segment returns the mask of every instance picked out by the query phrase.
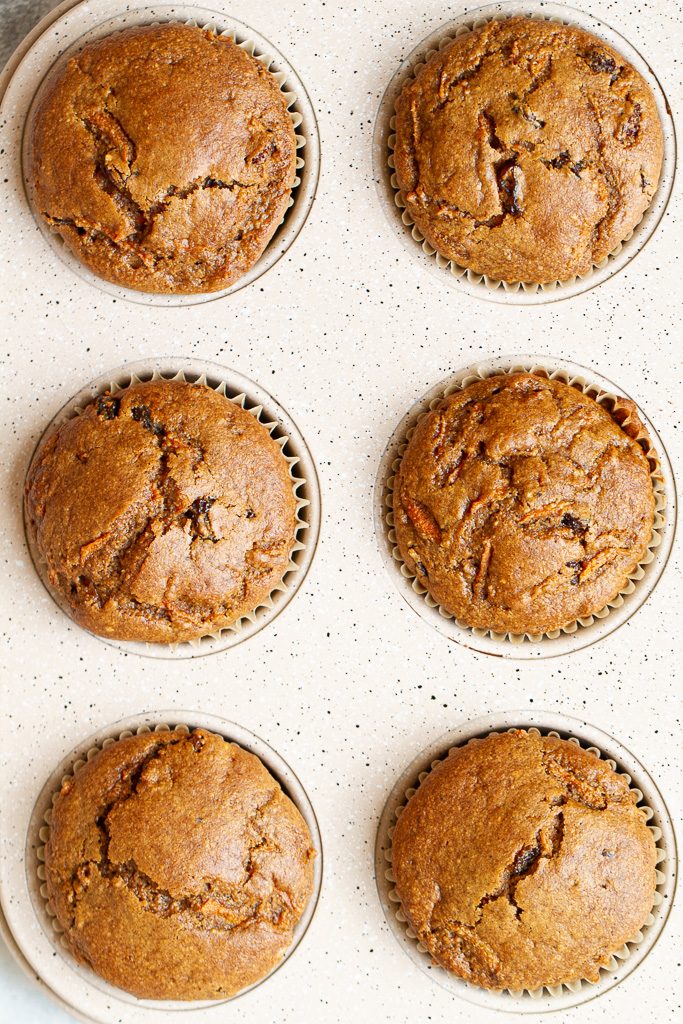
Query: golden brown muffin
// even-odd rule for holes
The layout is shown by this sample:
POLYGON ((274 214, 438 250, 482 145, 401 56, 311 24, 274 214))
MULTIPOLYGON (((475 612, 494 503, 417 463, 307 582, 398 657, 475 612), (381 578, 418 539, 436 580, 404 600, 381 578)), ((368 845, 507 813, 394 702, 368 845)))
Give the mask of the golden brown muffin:
POLYGON ((227 998, 262 978, 282 959, 293 938, 293 929, 306 907, 313 889, 313 851, 310 833, 300 813, 256 756, 204 729, 190 733, 164 732, 132 736, 106 747, 64 782, 53 809, 45 857, 48 894, 74 955, 109 982, 142 998, 191 1000, 227 998))
POLYGON ((405 452, 394 485, 394 522, 401 557, 436 601, 467 626, 500 632, 542 634, 602 610, 619 592, 647 549, 652 534, 655 500, 648 459, 634 437, 642 428, 632 401, 618 400, 625 419, 623 427, 594 399, 568 384, 527 373, 489 377, 449 396, 419 422, 405 452))
POLYGON ((489 989, 534 989, 580 979, 598 980, 600 967, 609 963, 611 954, 636 935, 652 908, 656 884, 654 838, 625 780, 598 758, 567 741, 516 730, 457 748, 426 777, 399 817, 393 838, 393 869, 401 905, 418 938, 438 964, 462 978, 489 989))
POLYGON ((278 444, 254 416, 212 389, 179 381, 160 380, 135 384, 116 394, 102 396, 41 443, 29 470, 25 489, 28 526, 47 565, 48 579, 80 625, 104 637, 151 642, 180 642, 220 630, 258 607, 284 577, 295 540, 296 502, 288 464, 278 444))
POLYGON ((647 83, 613 48, 583 30, 549 22, 516 17, 494 22, 458 38, 434 56, 404 88, 396 104, 395 165, 399 188, 414 223, 439 253, 480 274, 506 281, 544 283, 584 274, 616 248, 640 220, 656 190, 662 162, 663 136, 655 100, 647 83))
POLYGON ((101 278, 145 292, 191 293, 212 291, 230 286, 256 262, 284 216, 295 178, 296 142, 291 118, 277 81, 264 66, 229 39, 195 27, 172 23, 124 30, 90 44, 50 75, 31 118, 26 176, 34 208, 61 237, 72 253, 101 278))

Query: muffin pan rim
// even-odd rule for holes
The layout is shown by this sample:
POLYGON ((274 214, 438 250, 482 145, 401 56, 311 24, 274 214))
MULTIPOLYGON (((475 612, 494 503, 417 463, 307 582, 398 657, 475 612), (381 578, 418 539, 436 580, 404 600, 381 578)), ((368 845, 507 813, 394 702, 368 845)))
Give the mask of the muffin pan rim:
POLYGON ((173 379, 173 374, 182 373, 197 378, 196 383, 205 377, 208 385, 215 391, 214 380, 225 384, 229 402, 239 395, 245 395, 247 411, 261 410, 254 415, 263 426, 275 424, 270 436, 287 439, 283 447, 283 458, 296 460, 290 467, 297 506, 295 544, 290 555, 290 563, 281 580, 264 601, 234 624, 195 640, 171 644, 119 640, 92 633, 72 619, 67 603, 51 586, 45 576, 44 563, 29 525, 25 500, 23 504, 24 539, 33 567, 49 596, 75 628, 120 651, 159 660, 196 659, 237 647, 271 625, 287 607, 303 586, 315 557, 320 534, 322 497, 316 463, 304 437, 291 415, 264 387, 237 371, 206 360, 160 356, 153 359, 137 360, 101 374, 85 385, 63 405, 47 424, 37 441, 26 466, 26 477, 41 445, 62 423, 78 415, 78 410, 122 380, 128 380, 123 389, 136 379, 154 379, 155 373, 165 379, 173 379))
POLYGON ((676 481, 666 447, 655 426, 635 401, 636 410, 652 440, 664 478, 662 490, 666 498, 663 524, 659 530, 660 542, 647 548, 654 555, 646 566, 645 578, 639 581, 620 607, 611 609, 601 618, 586 626, 579 624, 573 633, 561 633, 557 638, 543 636, 540 640, 512 643, 507 637, 479 636, 472 628, 459 625, 456 619, 427 602, 428 594, 420 594, 413 588, 414 576, 405 576, 402 571, 404 563, 394 555, 395 544, 389 537, 394 528, 388 524, 388 496, 393 492, 389 484, 408 432, 436 401, 459 382, 473 375, 487 377, 529 367, 542 368, 552 373, 565 370, 585 378, 587 384, 629 400, 628 393, 596 371, 569 360, 530 355, 503 355, 480 360, 450 374, 424 392, 406 411, 390 436, 380 459, 375 481, 373 499, 376 542, 380 557, 399 594, 417 615, 451 641, 477 652, 513 660, 535 660, 562 656, 582 650, 608 637, 628 621, 652 594, 665 570, 671 555, 677 528, 678 508, 676 481))
POLYGON ((85 1022, 89 1024, 92 1019, 87 1017, 73 1007, 53 991, 33 969, 17 944, 7 922, 1 904, 0 906, 0 941, 4 943, 12 959, 34 988, 65 1012, 71 1014, 76 1020, 85 1022))
POLYGON ((387 221, 407 252, 441 282, 474 297, 505 305, 540 305, 558 302, 580 295, 608 281, 630 265, 655 234, 665 214, 673 192, 676 173, 677 143, 675 123, 664 88, 649 61, 617 30, 595 16, 572 6, 538 0, 499 0, 459 15, 438 27, 414 47, 395 70, 383 94, 375 115, 372 144, 372 163, 377 195, 387 221), (664 139, 662 167, 656 192, 641 219, 632 231, 608 257, 586 275, 569 282, 556 282, 550 285, 526 285, 519 283, 489 282, 487 278, 457 266, 434 250, 410 220, 402 221, 404 208, 397 188, 393 181, 393 149, 390 140, 393 136, 394 105, 403 84, 411 78, 414 66, 424 63, 424 56, 447 44, 457 33, 459 28, 491 20, 503 20, 516 15, 523 15, 548 22, 557 21, 580 28, 604 40, 620 52, 641 74, 652 89, 660 116, 664 139))
POLYGON ((587 1003, 611 991, 643 963, 664 933, 676 895, 678 868, 678 847, 671 814, 655 780, 635 754, 615 737, 588 721, 561 712, 520 710, 511 709, 482 715, 466 721, 432 740, 413 758, 394 783, 383 806, 377 827, 374 862, 377 893, 387 924, 394 938, 420 970, 455 996, 482 1008, 519 1015, 553 1013, 587 1003), (615 760, 618 773, 626 772, 631 778, 630 787, 643 791, 643 802, 655 812, 662 837, 656 844, 666 850, 665 866, 664 892, 653 924, 643 927, 644 937, 621 963, 617 971, 601 971, 598 983, 579 982, 579 993, 562 991, 558 996, 542 990, 542 995, 514 994, 507 991, 498 992, 472 985, 432 963, 429 954, 418 949, 417 941, 407 936, 406 927, 396 916, 397 904, 388 895, 396 884, 385 877, 389 864, 386 854, 391 845, 388 831, 395 823, 395 811, 407 803, 406 790, 419 786, 418 777, 424 772, 429 773, 433 762, 447 758, 450 749, 497 732, 504 732, 514 728, 537 729, 542 733, 557 731, 565 740, 574 737, 584 749, 594 746, 600 750, 601 760, 615 760))
POLYGON ((0 70, 0 107, 4 99, 5 92, 18 66, 36 41, 55 21, 74 6, 80 0, 61 0, 55 7, 48 11, 44 15, 21 40, 10 55, 5 65, 0 70))
POLYGON ((315 201, 320 175, 320 132, 314 107, 304 83, 295 67, 265 36, 230 14, 227 6, 220 10, 187 0, 176 3, 164 0, 156 4, 148 0, 133 0, 122 13, 113 0, 108 0, 112 16, 104 17, 86 0, 76 0, 74 4, 59 10, 54 20, 44 19, 44 28, 20 57, 0 94, 0 109, 11 100, 13 88, 18 88, 21 96, 24 78, 39 76, 32 84, 29 96, 21 98, 18 114, 11 114, 21 119, 19 156, 11 168, 19 180, 14 186, 21 195, 22 215, 27 214, 38 228, 33 241, 55 253, 59 263, 83 282, 116 299, 140 305, 169 308, 199 305, 231 296, 254 284, 286 255, 305 227, 315 201), (100 278, 74 256, 34 211, 27 192, 23 167, 27 124, 34 101, 50 71, 63 55, 96 38, 139 24, 153 24, 162 21, 196 21, 200 26, 215 25, 218 31, 233 34, 238 44, 253 43, 256 53, 268 57, 267 66, 276 74, 282 72, 287 76, 280 91, 295 95, 288 105, 289 116, 299 115, 300 122, 294 126, 297 137, 297 178, 290 205, 257 262, 228 288, 213 292, 183 294, 150 293, 124 287, 100 278), (78 19, 96 18, 96 22, 73 37, 78 28, 78 19), (53 38, 61 29, 72 33, 66 41, 60 40, 56 53, 53 38), (138 13, 152 12, 147 20, 135 20, 138 13), (32 62, 41 64, 37 70, 32 67, 32 62))
POLYGON ((35 780, 28 820, 17 838, 22 854, 15 866, 20 896, 6 902, 0 888, 0 908, 11 937, 31 971, 35 971, 52 998, 78 1012, 85 1019, 100 1023, 111 1019, 108 1012, 114 1000, 131 1024, 159 1020, 158 1013, 183 1014, 220 1020, 225 1006, 258 988, 281 970, 302 944, 318 909, 324 876, 324 845, 314 804, 298 774, 271 744, 245 726, 209 712, 185 710, 150 709, 121 719, 101 727, 71 749, 46 778, 35 780), (294 938, 281 961, 263 978, 227 1000, 194 1002, 141 1000, 109 984, 86 967, 76 963, 55 937, 39 888, 40 882, 35 870, 40 863, 37 854, 44 814, 65 775, 70 774, 75 764, 85 758, 89 750, 128 731, 154 729, 154 725, 204 727, 255 754, 260 759, 301 813, 309 829, 317 856, 314 861, 314 887, 308 904, 294 930, 294 938), (97 1017, 91 1013, 93 998, 102 998, 97 1017), (65 965, 72 983, 62 980, 65 965), (32 925, 37 927, 36 938, 31 942, 32 925), (79 994, 75 996, 75 978, 79 980, 79 994))

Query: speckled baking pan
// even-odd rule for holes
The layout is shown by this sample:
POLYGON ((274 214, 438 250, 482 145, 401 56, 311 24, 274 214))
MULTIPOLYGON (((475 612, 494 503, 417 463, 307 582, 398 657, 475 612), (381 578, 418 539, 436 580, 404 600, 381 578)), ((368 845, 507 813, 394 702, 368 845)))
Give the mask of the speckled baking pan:
POLYGON ((264 984, 284 967, 303 939, 316 911, 322 881, 323 865, 322 839, 313 807, 304 787, 288 764, 269 745, 242 726, 210 714, 199 712, 158 710, 136 715, 104 727, 86 739, 46 776, 40 791, 34 794, 34 804, 25 832, 25 855, 16 850, 15 900, 4 910, 9 933, 22 951, 22 955, 56 999, 88 1020, 106 1022, 123 1019, 131 1024, 164 1020, 168 1014, 190 1014, 200 1020, 225 1019, 225 1006, 264 984), (74 771, 93 749, 100 748, 107 739, 116 739, 126 734, 176 726, 183 727, 203 726, 233 741, 258 756, 300 810, 310 831, 316 852, 313 894, 305 911, 295 928, 293 941, 282 961, 262 980, 231 999, 214 1002, 189 1002, 141 1000, 108 984, 84 965, 78 964, 62 941, 43 895, 41 852, 45 838, 44 827, 53 797, 63 777, 74 771))
POLYGON ((417 45, 396 71, 383 96, 377 117, 374 138, 374 170, 380 198, 393 228, 416 260, 439 277, 443 283, 489 301, 512 304, 535 304, 551 302, 577 295, 606 281, 633 260, 647 242, 664 214, 672 191, 676 164, 676 135, 670 107, 655 72, 634 46, 611 27, 588 13, 563 4, 534 0, 521 4, 513 0, 503 0, 468 12, 441 27, 417 45), (449 44, 456 37, 481 27, 489 21, 508 18, 515 14, 577 26, 604 40, 625 57, 649 84, 655 97, 664 135, 664 155, 658 188, 650 205, 639 223, 615 249, 587 273, 566 281, 540 285, 499 281, 466 269, 437 252, 414 223, 399 192, 394 172, 394 106, 403 86, 415 76, 432 55, 449 44))
POLYGON ((30 207, 24 180, 25 146, 28 136, 25 129, 33 101, 50 70, 64 54, 75 53, 88 42, 124 28, 169 20, 196 24, 229 36, 258 59, 275 75, 285 96, 296 134, 297 156, 297 174, 288 211, 260 259, 230 287, 217 292, 188 295, 165 295, 140 292, 113 284, 97 276, 72 255, 56 234, 52 233, 39 216, 35 218, 42 241, 31 234, 38 260, 46 258, 46 248, 69 269, 89 285, 99 288, 117 298, 143 304, 165 306, 188 306, 231 295, 256 281, 284 255, 298 236, 310 212, 316 192, 320 163, 317 121, 304 85, 292 66, 273 44, 247 25, 231 17, 228 13, 197 4, 136 2, 126 5, 124 12, 115 0, 94 4, 83 2, 69 8, 40 34, 16 68, 8 85, 3 105, 13 139, 12 147, 0 154, 0 161, 8 160, 6 171, 16 215, 24 231, 31 231, 20 219, 30 207), (19 139, 22 153, 18 162, 16 145, 19 139))
POLYGON ((475 381, 500 373, 534 371, 569 384, 590 395, 606 408, 613 408, 619 396, 629 398, 619 387, 592 370, 568 361, 550 361, 542 357, 529 355, 488 360, 456 372, 429 390, 403 418, 393 433, 380 463, 376 484, 375 521, 379 548, 387 569, 405 601, 428 623, 454 641, 482 653, 523 660, 554 657, 574 652, 599 641, 620 627, 637 611, 652 592, 667 564, 673 543, 677 516, 676 486, 664 443, 654 427, 638 407, 638 413, 645 431, 642 443, 651 443, 648 452, 655 503, 655 516, 651 541, 640 563, 630 574, 622 590, 599 612, 542 635, 501 633, 466 626, 435 601, 416 575, 403 562, 396 541, 393 516, 393 483, 402 455, 419 419, 448 395, 475 381))
MULTIPOLYGON (((26 836, 35 801, 53 769, 89 735, 144 708, 199 709, 247 726, 294 765, 314 804, 324 843, 325 875, 319 906, 305 938, 282 970, 232 1005, 166 1016, 191 1021, 199 1014, 218 1022, 347 1024, 357 1021, 397 1024, 467 1019, 468 1024, 491 1024, 502 1016, 432 982, 393 939, 377 896, 373 854, 381 808, 405 765, 453 724, 504 708, 541 708, 586 719, 636 752, 664 795, 676 827, 683 819, 683 755, 680 730, 682 573, 680 534, 660 581, 639 610, 617 631, 565 658, 517 662, 472 651, 432 628, 405 603, 386 571, 373 527, 376 471, 393 428, 426 390, 457 368, 512 352, 539 352, 549 363, 593 367, 636 398, 661 435, 677 477, 683 464, 681 413, 683 297, 678 256, 683 194, 676 186, 664 217, 637 259, 601 285, 564 302, 523 307, 482 301, 427 269, 387 221, 373 181, 372 132, 382 93, 414 44, 473 8, 462 0, 377 0, 276 4, 269 0, 205 0, 215 13, 258 29, 295 66, 312 100, 321 129, 322 171, 313 209, 295 243, 270 271, 231 298, 187 307, 165 307, 122 301, 76 276, 45 244, 27 206, 6 195, 0 220, 0 250, 6 257, 0 281, 1 572, 0 902, 11 924, 27 889, 26 836), (22 492, 26 467, 42 431, 80 386, 119 366, 152 361, 160 354, 233 367, 283 401, 315 455, 325 512, 315 559, 298 595, 266 629, 214 657, 158 660, 134 656, 80 629, 55 605, 36 574, 23 539, 22 492)), ((659 940, 635 972, 598 998, 556 1018, 579 1024, 679 1024, 683 909, 678 895, 659 940)), ((614 25, 651 61, 677 119, 683 110, 680 70, 680 11, 667 0, 650 0, 647 7, 581 0, 582 10, 614 25)), ((66 1024, 71 1018, 7 958, 0 959, 0 1013, 33 1024, 66 1024)), ((23 951, 39 941, 70 1005, 72 971, 50 944, 30 903, 29 908, 20 953, 29 972, 36 970, 23 951)), ((8 163, 17 156, 15 123, 0 116, 0 146, 8 163)), ((5 30, 29 0, 0 0, 5 30)), ((113 0, 89 0, 94 22, 113 0)), ((129 1019, 114 1007, 107 1024, 129 1019)))
POLYGON ((666 924, 676 887, 677 871, 676 841, 667 805, 656 784, 636 758, 616 740, 587 722, 577 721, 565 715, 541 712, 511 711, 482 717, 441 736, 417 757, 402 774, 391 791, 380 820, 375 853, 376 877, 379 896, 391 931, 414 962, 435 981, 460 997, 485 1008, 511 1013, 532 1014, 570 1009, 603 995, 634 971, 655 946, 666 924), (656 889, 652 911, 639 933, 614 955, 596 983, 584 981, 530 991, 489 991, 458 978, 436 964, 417 940, 401 910, 391 866, 391 838, 397 817, 414 791, 435 765, 447 757, 449 750, 490 734, 513 728, 526 729, 570 739, 608 762, 612 768, 625 777, 643 809, 657 847, 656 889))

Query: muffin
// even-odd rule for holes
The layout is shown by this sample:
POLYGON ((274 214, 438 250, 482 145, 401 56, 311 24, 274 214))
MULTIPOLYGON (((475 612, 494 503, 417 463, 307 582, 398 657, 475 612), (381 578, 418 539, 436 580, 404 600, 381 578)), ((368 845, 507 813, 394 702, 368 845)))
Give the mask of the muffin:
POLYGON ((264 977, 282 958, 292 942, 294 929, 313 891, 313 851, 310 833, 299 811, 256 756, 201 728, 190 732, 156 732, 128 737, 104 748, 63 783, 53 807, 45 853, 47 893, 73 955, 113 985, 147 999, 198 1000, 228 998, 264 977))
POLYGON ((213 633, 231 625, 263 603, 287 571, 297 528, 296 505, 289 465, 276 441, 254 416, 207 386, 163 379, 134 384, 122 391, 101 396, 41 442, 28 472, 25 496, 28 528, 54 590, 77 623, 95 633, 112 639, 174 643, 213 633))
POLYGON ((654 839, 626 781, 595 756, 566 740, 515 730, 456 748, 427 776, 401 812, 392 840, 393 871, 402 909, 420 941, 438 964, 464 980, 488 989, 531 990, 584 979, 595 982, 613 953, 636 936, 652 908, 656 887, 654 839))
POLYGON ((440 254, 479 274, 510 282, 550 283, 585 274, 629 235, 652 200, 658 183, 663 154, 663 134, 654 96, 640 74, 606 43, 579 28, 514 16, 461 36, 434 55, 402 91, 396 104, 395 167, 398 185, 409 214, 426 239, 440 254))
POLYGON ((405 450, 394 484, 393 504, 396 537, 402 559, 437 602, 464 625, 494 632, 537 635, 559 629, 602 610, 623 588, 646 551, 652 535, 655 501, 649 461, 635 437, 643 431, 633 403, 619 398, 623 426, 592 397, 567 384, 530 373, 512 373, 482 379, 449 396, 420 420, 405 450))
POLYGON ((154 293, 206 293, 230 286, 255 264, 285 215, 295 178, 296 139, 286 100, 273 74, 227 37, 177 22, 126 29, 89 44, 50 75, 30 116, 26 178, 34 209, 61 238, 73 255, 97 275, 121 286, 154 293))

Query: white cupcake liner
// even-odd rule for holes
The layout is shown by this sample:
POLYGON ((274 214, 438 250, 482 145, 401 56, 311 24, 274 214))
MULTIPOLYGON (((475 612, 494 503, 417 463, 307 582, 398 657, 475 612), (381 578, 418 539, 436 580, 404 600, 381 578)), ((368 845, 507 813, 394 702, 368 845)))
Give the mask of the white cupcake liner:
POLYGON ((414 49, 394 75, 382 99, 375 128, 374 147, 375 175, 386 212, 408 250, 444 281, 480 298, 508 304, 537 304, 556 301, 584 292, 608 279, 630 263, 650 238, 663 216, 672 191, 676 164, 676 139, 671 111, 661 86, 650 66, 626 39, 595 17, 562 4, 533 0, 522 3, 504 0, 467 13, 436 30, 414 49), (472 271, 443 256, 429 243, 416 225, 400 193, 394 167, 395 124, 394 107, 403 87, 416 76, 432 56, 459 37, 482 27, 493 20, 503 20, 517 15, 580 28, 602 39, 624 56, 646 81, 655 97, 664 135, 664 153, 658 188, 649 206, 638 223, 607 257, 597 263, 586 273, 567 280, 542 284, 502 281, 472 271))
MULTIPOLYGON (((228 626, 195 639, 172 644, 116 640, 86 631, 104 642, 121 650, 151 657, 197 657, 227 649, 247 639, 274 620, 292 598, 303 582, 313 557, 318 537, 320 520, 320 494, 314 463, 303 438, 292 420, 265 390, 235 372, 214 364, 189 360, 169 359, 130 364, 98 378, 67 403, 53 419, 41 437, 31 458, 29 469, 44 440, 53 434, 64 422, 77 416, 99 395, 122 390, 133 384, 151 380, 180 380, 210 387, 251 414, 265 427, 281 449, 288 466, 296 503, 295 541, 290 552, 289 562, 281 579, 265 599, 251 611, 228 626)), ((43 584, 58 606, 76 625, 70 604, 51 584, 48 578, 47 564, 38 547, 24 503, 24 522, 27 545, 34 565, 43 584)))
POLYGON ((635 438, 646 453, 655 497, 655 513, 651 538, 645 553, 618 594, 599 611, 543 634, 498 632, 468 626, 437 602, 403 560, 394 530, 393 486, 400 463, 418 422, 445 398, 477 381, 496 375, 530 371, 569 384, 607 408, 621 425, 628 425, 628 411, 622 404, 618 389, 592 371, 568 362, 557 364, 542 357, 524 356, 517 360, 503 357, 469 367, 437 385, 412 408, 394 433, 381 462, 376 484, 378 513, 376 524, 381 550, 396 582, 396 569, 400 575, 401 593, 407 597, 406 584, 412 593, 408 601, 416 611, 451 638, 482 652, 512 657, 548 657, 580 649, 609 633, 633 614, 651 591, 664 568, 672 545, 675 493, 670 466, 661 440, 652 426, 638 409, 643 428, 635 438), (606 622, 616 612, 620 613, 618 622, 606 622))
POLYGON ((392 790, 382 815, 377 836, 375 858, 378 893, 390 928, 412 960, 435 980, 459 997, 488 1008, 517 1013, 535 1013, 564 1009, 583 1003, 609 990, 638 966, 653 947, 665 925, 675 892, 677 869, 676 843, 669 813, 656 785, 639 762, 614 739, 594 727, 563 715, 542 712, 510 711, 481 717, 442 737, 419 755, 405 771, 392 790), (392 867, 392 839, 396 822, 407 803, 432 770, 457 748, 482 741, 484 737, 520 728, 538 734, 564 738, 601 758, 624 778, 633 792, 653 835, 657 850, 656 887, 651 912, 638 933, 613 954, 609 963, 601 968, 597 983, 587 979, 531 990, 488 990, 459 978, 433 961, 429 952, 419 941, 401 907, 392 867))
MULTIPOLYGON (((309 214, 316 191, 320 160, 317 124, 314 111, 302 82, 293 68, 268 40, 226 13, 224 17, 199 4, 183 3, 168 7, 168 16, 164 16, 164 5, 154 5, 141 0, 127 6, 123 12, 115 0, 108 0, 105 10, 94 12, 88 2, 79 3, 68 10, 58 24, 66 26, 61 34, 52 28, 40 38, 17 70, 22 77, 34 76, 33 95, 24 103, 23 117, 26 124, 47 76, 65 56, 71 56, 89 42, 137 25, 156 25, 168 21, 192 25, 230 39, 261 63, 275 78, 285 99, 296 137, 296 175, 286 214, 257 262, 230 286, 219 291, 187 294, 148 293, 107 281, 93 272, 74 255, 34 208, 25 176, 20 168, 26 200, 43 237, 62 262, 90 284, 115 297, 147 305, 176 306, 193 305, 233 294, 253 282, 274 265, 293 243, 309 214), (98 20, 109 8, 112 15, 106 20, 98 20), (94 14, 98 15, 96 25, 87 27, 94 14)), ((22 126, 21 167, 26 166, 29 134, 22 126)))
MULTIPOLYGON (((81 997, 76 1007, 87 1016, 91 997, 99 1002, 104 998, 107 1009, 126 1014, 131 1011, 131 1004, 139 1009, 151 1011, 149 1016, 157 1017, 170 1011, 193 1011, 213 1008, 232 1002, 261 985, 282 968, 301 942, 315 914, 322 884, 322 842, 314 809, 304 787, 284 759, 260 738, 235 723, 203 713, 158 711, 135 716, 107 727, 88 739, 60 763, 41 791, 32 814, 26 841, 26 863, 29 893, 33 910, 44 933, 55 952, 74 974, 74 982, 81 997), (63 783, 74 775, 100 751, 127 737, 146 733, 175 731, 186 734, 196 727, 202 727, 225 738, 257 756, 293 802, 306 822, 316 854, 314 862, 314 888, 306 908, 295 926, 293 939, 284 956, 264 977, 228 999, 193 1001, 139 999, 129 993, 110 984, 75 958, 48 895, 44 862, 53 807, 63 783)), ((38 977, 48 985, 39 972, 38 977)))

